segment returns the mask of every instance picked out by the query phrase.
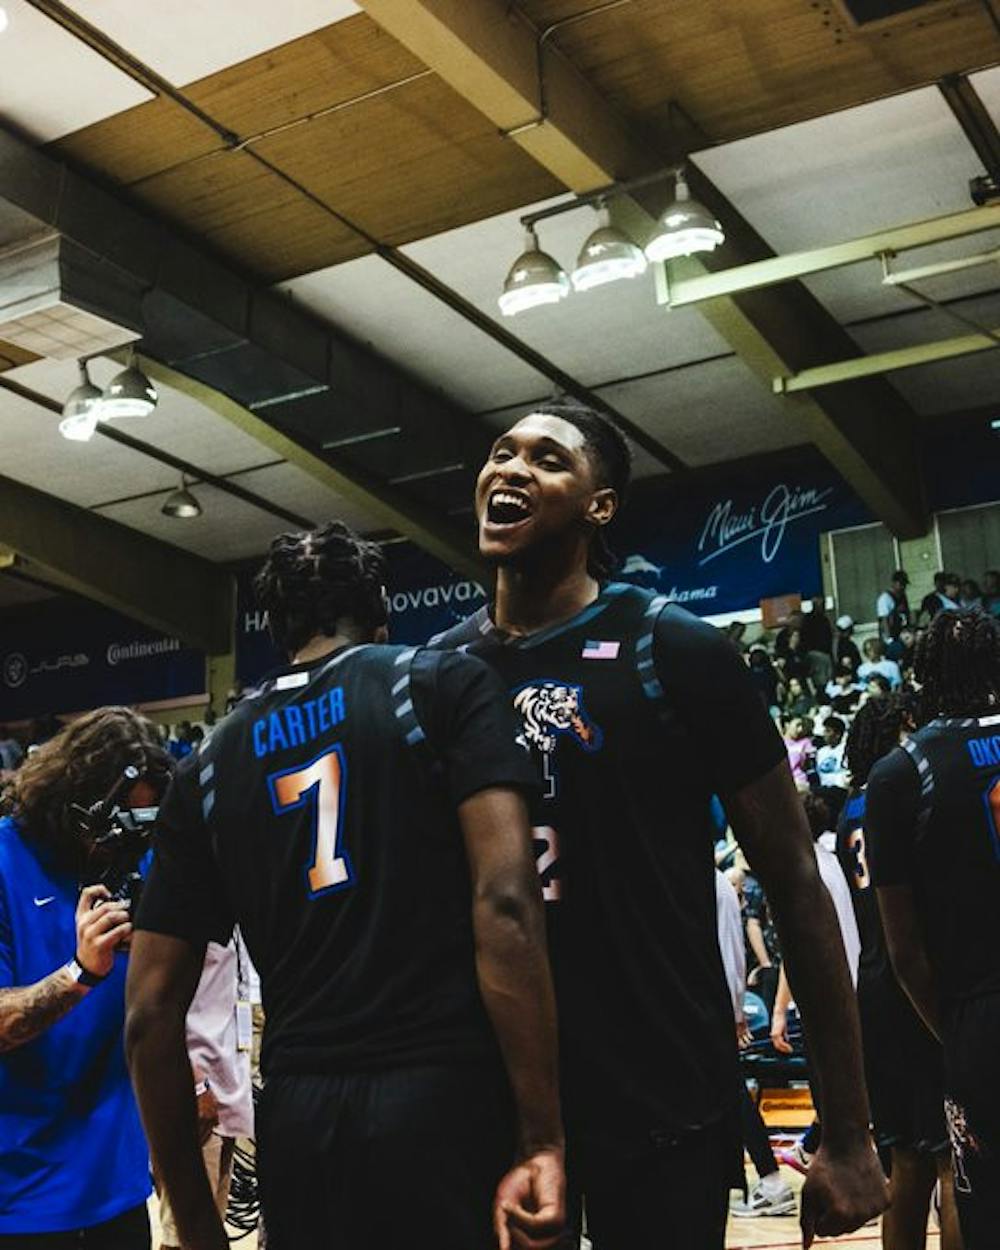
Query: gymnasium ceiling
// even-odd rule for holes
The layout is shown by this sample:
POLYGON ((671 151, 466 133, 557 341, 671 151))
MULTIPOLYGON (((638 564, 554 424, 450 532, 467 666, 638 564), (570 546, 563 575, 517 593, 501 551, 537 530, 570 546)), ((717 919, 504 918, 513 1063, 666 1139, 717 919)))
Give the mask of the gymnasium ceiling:
MULTIPOLYGON (((652 272, 507 319, 495 301, 522 239, 520 216, 688 159, 692 189, 721 218, 729 240, 705 265, 714 271, 971 210, 969 179, 1000 170, 1000 11, 995 0, 933 0, 861 26, 850 15, 887 7, 884 0, 303 0, 176 0, 159 6, 127 0, 0 0, 9 22, 0 44, 0 250, 57 235, 124 296, 92 310, 129 327, 162 394, 157 412, 77 445, 58 436, 59 407, 77 379, 74 361, 41 357, 0 340, 0 473, 30 490, 44 520, 47 497, 72 505, 81 526, 110 520, 155 553, 171 547, 216 566, 259 554, 276 531, 338 514, 368 533, 407 535, 471 568, 468 502, 475 468, 492 431, 527 405, 563 389, 616 413, 633 435, 641 478, 681 472, 814 441, 898 533, 917 532, 922 520, 914 450, 926 425, 1000 405, 1000 353, 985 351, 791 396, 773 393, 773 374, 961 334, 956 317, 1000 327, 1000 271, 994 263, 928 282, 936 308, 883 284, 876 259, 709 304, 663 307, 652 272), (204 513, 184 523, 159 512, 185 471, 204 513)), ((18 552, 20 576, 0 575, 0 608, 46 591, 25 588, 60 581, 59 558, 6 534, 0 503, 0 541, 18 552)), ((539 224, 540 244, 568 269, 596 219, 585 203, 539 224)), ((904 253, 907 268, 1000 247, 998 227, 904 253)), ((641 231, 671 196, 669 179, 620 200, 641 231)), ((122 366, 118 349, 91 362, 99 384, 122 366)))

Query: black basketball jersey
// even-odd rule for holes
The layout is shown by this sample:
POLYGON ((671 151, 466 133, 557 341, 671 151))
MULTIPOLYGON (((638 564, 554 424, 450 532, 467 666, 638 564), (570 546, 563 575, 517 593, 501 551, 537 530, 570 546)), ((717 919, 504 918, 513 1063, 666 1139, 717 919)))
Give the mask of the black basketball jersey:
POLYGON ((718 950, 710 799, 714 793, 731 793, 784 758, 784 748, 739 656, 717 630, 640 588, 611 584, 591 606, 563 624, 522 639, 507 639, 494 628, 485 609, 433 643, 463 648, 485 659, 502 677, 543 781, 533 817, 559 1007, 566 1117, 569 1125, 595 1129, 678 1127, 706 1124, 729 1111, 738 1088, 732 1014, 718 950))
POLYGON ((837 830, 837 856, 851 888, 851 896, 861 942, 858 982, 875 983, 888 979, 895 980, 888 954, 870 863, 865 826, 866 794, 862 791, 850 795, 843 807, 837 830))
POLYGON ((877 765, 869 781, 867 826, 871 835, 874 879, 879 887, 910 883, 914 890, 930 956, 938 972, 942 994, 947 1002, 1000 992, 1000 715, 974 719, 938 719, 925 726, 877 765))
POLYGON ((471 657, 371 645, 344 650, 322 660, 292 667, 266 682, 219 725, 198 754, 184 760, 161 808, 153 867, 139 916, 139 927, 197 940, 224 940, 238 921, 261 979, 266 1019, 262 1064, 265 1072, 324 1072, 473 1059, 496 1052, 475 976, 469 875, 455 808, 466 798, 486 786, 505 785, 535 789, 535 777, 495 675, 471 657))

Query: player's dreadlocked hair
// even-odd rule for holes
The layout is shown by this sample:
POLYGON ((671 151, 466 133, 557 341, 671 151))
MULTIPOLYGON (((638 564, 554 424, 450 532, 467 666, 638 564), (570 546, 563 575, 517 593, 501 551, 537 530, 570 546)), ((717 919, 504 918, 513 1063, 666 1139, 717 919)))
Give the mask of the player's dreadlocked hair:
POLYGON ((343 622, 350 621, 368 636, 388 621, 385 597, 386 561, 379 545, 362 539, 340 521, 331 521, 317 530, 279 535, 272 541, 267 560, 254 581, 257 602, 269 613, 269 628, 277 645, 291 657, 317 635, 334 636, 343 622))
POLYGON ((914 666, 916 679, 921 683, 921 720, 930 720, 936 716, 959 717, 973 716, 1000 710, 1000 620, 978 609, 941 611, 933 619, 926 633, 917 645, 914 666))
POLYGON ((845 750, 845 759, 851 775, 852 789, 859 790, 864 786, 875 763, 900 743, 901 732, 915 726, 916 699, 911 692, 900 693, 870 699, 862 705, 855 717, 848 735, 845 750))
POLYGON ((110 706, 94 710, 74 720, 27 758, 4 791, 0 809, 16 817, 28 836, 51 852, 62 869, 73 873, 81 868, 84 849, 77 820, 70 808, 75 804, 86 807, 104 798, 130 765, 137 767, 142 776, 164 789, 174 763, 162 746, 155 725, 127 707, 110 706))
MULTIPOLYGON (((630 483, 632 467, 632 452, 622 432, 610 420, 591 408, 570 398, 558 398, 531 409, 535 413, 557 417, 575 426, 584 437, 586 447, 600 485, 614 489, 617 495, 619 511, 624 504, 630 483)), ((605 526, 595 530, 588 557, 588 572, 600 581, 608 580, 619 562, 608 544, 605 526)))

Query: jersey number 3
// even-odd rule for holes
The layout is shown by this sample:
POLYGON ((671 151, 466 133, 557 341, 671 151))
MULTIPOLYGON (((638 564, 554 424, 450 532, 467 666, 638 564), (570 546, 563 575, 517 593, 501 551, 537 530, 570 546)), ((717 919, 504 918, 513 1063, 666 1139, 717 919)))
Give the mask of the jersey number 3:
POLYGON ((267 778, 273 809, 278 815, 305 808, 311 809, 312 820, 311 857, 305 872, 308 892, 311 897, 353 885, 354 878, 349 853, 341 846, 346 770, 342 746, 337 744, 304 767, 272 774, 267 778))

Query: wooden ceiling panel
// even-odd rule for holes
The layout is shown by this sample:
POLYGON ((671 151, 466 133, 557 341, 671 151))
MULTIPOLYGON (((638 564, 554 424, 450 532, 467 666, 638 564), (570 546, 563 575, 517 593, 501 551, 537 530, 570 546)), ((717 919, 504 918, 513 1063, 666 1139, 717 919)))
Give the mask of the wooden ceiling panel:
MULTIPOLYGON (((867 32, 853 30, 830 5, 797 0, 744 0, 738 5, 722 0, 636 0, 557 30, 551 39, 612 103, 636 119, 665 128, 669 101, 678 102, 712 141, 729 140, 835 111, 936 80, 945 74, 982 67, 1000 60, 1000 40, 980 0, 955 0, 930 6, 911 20, 867 32)), ((568 0, 525 0, 522 6, 541 30, 575 11, 568 0)))
POLYGON ((219 149, 222 143, 212 130, 169 99, 159 97, 151 101, 75 132, 50 145, 49 150, 53 155, 99 173, 114 183, 131 184, 219 149))
POLYGON ((364 14, 359 14, 213 75, 185 88, 185 94, 215 119, 246 138, 389 85, 424 70, 425 66, 364 14))
POLYGON ((328 214, 245 153, 223 152, 158 175, 133 188, 138 199, 209 243, 241 267, 271 281, 353 258, 368 250, 355 235, 339 226, 328 214))
POLYGON ((386 243, 397 245, 440 232, 558 193, 563 187, 513 143, 501 137, 488 121, 437 77, 428 77, 346 110, 261 142, 255 150, 307 187, 315 195, 386 243))

